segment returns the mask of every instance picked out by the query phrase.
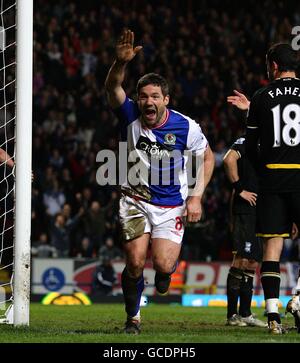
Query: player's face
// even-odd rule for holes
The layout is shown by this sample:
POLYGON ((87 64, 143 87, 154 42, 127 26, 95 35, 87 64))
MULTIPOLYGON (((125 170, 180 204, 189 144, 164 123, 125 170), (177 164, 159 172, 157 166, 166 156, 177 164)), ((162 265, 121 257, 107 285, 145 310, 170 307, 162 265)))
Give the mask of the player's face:
POLYGON ((141 114, 142 121, 147 127, 151 128, 157 126, 164 121, 165 111, 166 113, 166 107, 169 102, 169 96, 164 96, 160 86, 150 84, 146 86, 141 88, 138 95, 138 104, 141 114))

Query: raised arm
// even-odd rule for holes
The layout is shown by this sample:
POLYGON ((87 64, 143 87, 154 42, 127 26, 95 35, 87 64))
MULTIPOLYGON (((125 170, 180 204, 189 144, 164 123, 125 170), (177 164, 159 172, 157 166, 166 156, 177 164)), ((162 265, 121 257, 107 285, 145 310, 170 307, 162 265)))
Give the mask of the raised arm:
POLYGON ((108 73, 105 83, 105 88, 109 104, 113 108, 117 108, 123 104, 125 100, 126 96, 125 92, 122 86, 125 76, 125 71, 127 63, 132 60, 135 56, 142 48, 142 46, 138 46, 134 47, 134 33, 129 30, 124 30, 120 38, 117 43, 116 48, 116 58, 108 73))

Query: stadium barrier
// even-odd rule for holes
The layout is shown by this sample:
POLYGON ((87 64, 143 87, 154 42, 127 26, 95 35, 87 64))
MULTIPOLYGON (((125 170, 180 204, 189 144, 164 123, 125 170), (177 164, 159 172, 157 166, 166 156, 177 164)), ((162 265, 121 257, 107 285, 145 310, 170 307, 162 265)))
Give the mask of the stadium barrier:
MULTIPOLYGON (((92 280, 94 271, 100 260, 92 259, 66 259, 62 258, 58 259, 51 259, 33 258, 32 265, 32 294, 44 295, 50 292, 58 292, 64 294, 71 294, 74 292, 83 292, 91 295, 92 280)), ((193 295, 197 294, 222 295, 226 295, 226 281, 230 263, 222 262, 185 262, 179 265, 173 278, 169 292, 170 295, 182 295, 186 294, 193 295)), ((290 295, 295 285, 298 271, 298 263, 283 263, 281 266, 281 295, 290 295)), ((145 284, 144 296, 156 296, 156 291, 154 285, 154 279, 155 273, 150 262, 148 262, 144 270, 145 284)), ((117 296, 122 294, 120 283, 121 274, 124 267, 124 261, 114 261, 113 265, 117 274, 119 283, 117 283, 113 290, 113 295, 117 296)), ((258 270, 254 280, 254 295, 262 295, 262 291, 258 270)))
MULTIPOLYGON (((201 294, 183 294, 182 297, 182 305, 185 306, 202 307, 206 306, 221 307, 227 307, 227 295, 219 295, 211 294, 213 295, 201 294)), ((251 303, 251 307, 265 307, 264 295, 253 295, 251 303)), ((290 299, 290 296, 282 296, 281 294, 279 301, 279 308, 285 307, 290 299)))

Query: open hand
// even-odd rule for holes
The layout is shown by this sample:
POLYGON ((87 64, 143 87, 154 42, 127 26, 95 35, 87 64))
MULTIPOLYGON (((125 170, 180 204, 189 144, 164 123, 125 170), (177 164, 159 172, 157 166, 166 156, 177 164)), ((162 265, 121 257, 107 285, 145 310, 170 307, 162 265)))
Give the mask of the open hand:
POLYGON ((126 63, 132 60, 135 56, 142 48, 142 46, 138 46, 134 47, 134 34, 132 31, 128 30, 124 30, 116 45, 116 57, 119 62, 126 63))
POLYGON ((246 110, 249 108, 250 104, 250 102, 245 95, 241 93, 236 90, 234 90, 235 95, 229 96, 227 98, 227 102, 235 106, 241 110, 246 110))
POLYGON ((249 202, 251 206, 256 206, 256 204, 257 194, 255 193, 244 190, 239 194, 240 196, 240 197, 249 202))

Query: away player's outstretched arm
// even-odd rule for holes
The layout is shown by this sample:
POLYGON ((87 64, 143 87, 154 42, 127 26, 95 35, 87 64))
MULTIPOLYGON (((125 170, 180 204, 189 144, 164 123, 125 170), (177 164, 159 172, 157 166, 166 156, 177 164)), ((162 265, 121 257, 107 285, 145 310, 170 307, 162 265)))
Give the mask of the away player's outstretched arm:
POLYGON ((110 106, 113 108, 117 108, 123 104, 125 100, 126 96, 125 92, 122 86, 125 76, 125 71, 127 63, 132 60, 135 56, 142 48, 142 46, 138 46, 134 47, 134 33, 129 30, 124 30, 120 38, 117 43, 116 48, 116 58, 108 73, 105 83, 105 88, 110 106))
POLYGON ((229 96, 227 98, 227 102, 235 106, 241 110, 248 110, 250 106, 250 102, 244 94, 239 92, 236 90, 234 90, 235 95, 229 96))

